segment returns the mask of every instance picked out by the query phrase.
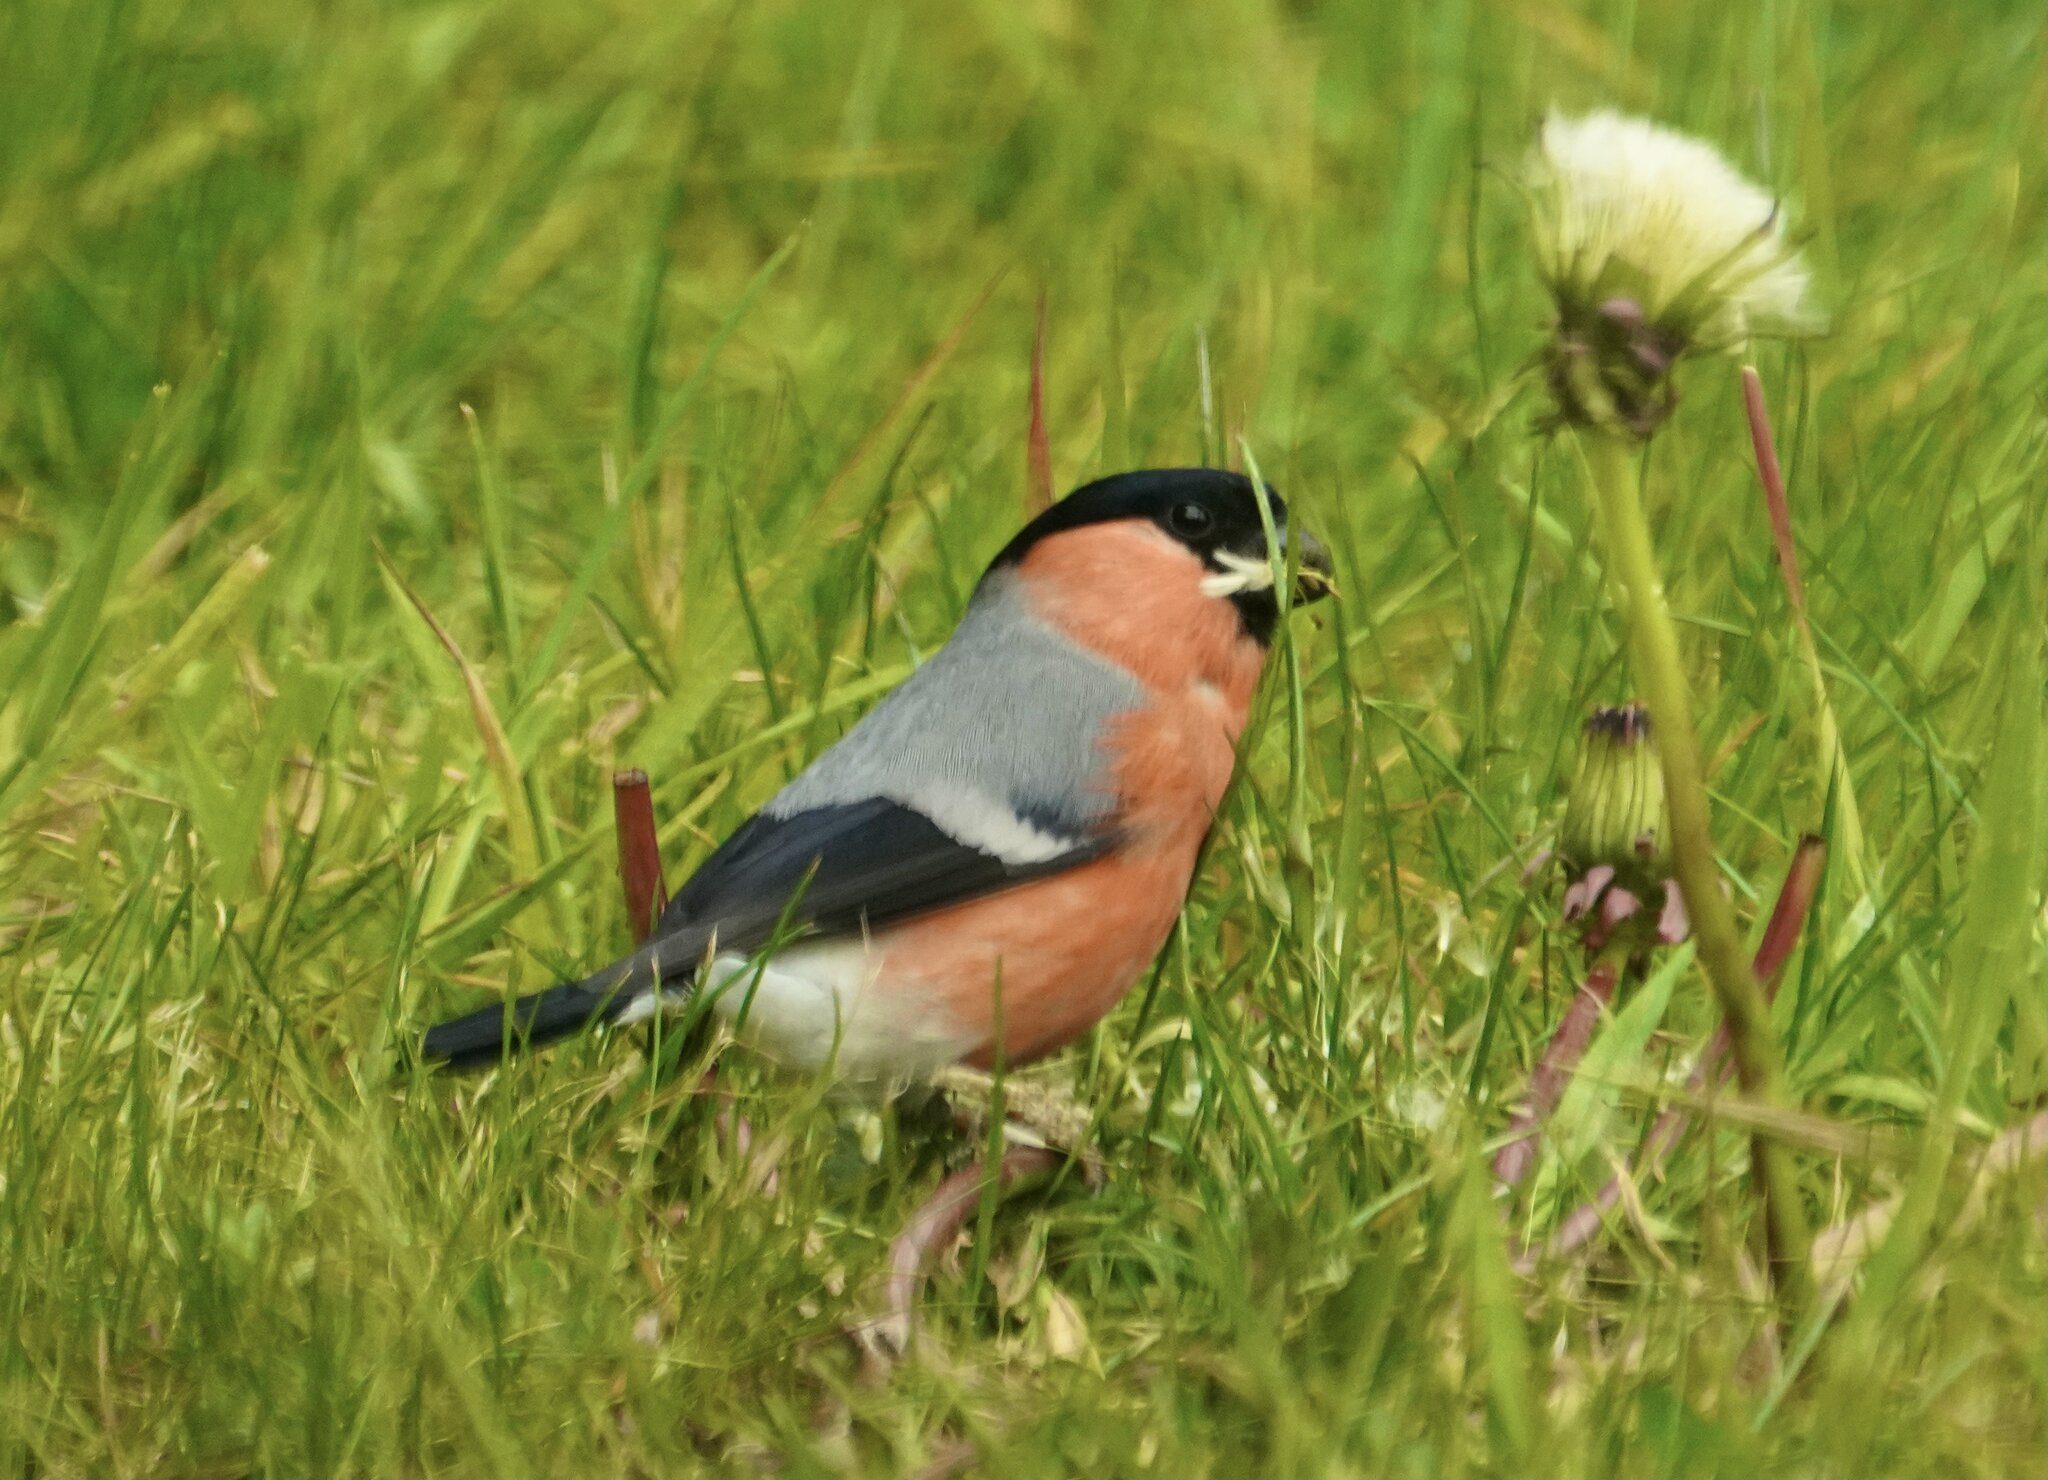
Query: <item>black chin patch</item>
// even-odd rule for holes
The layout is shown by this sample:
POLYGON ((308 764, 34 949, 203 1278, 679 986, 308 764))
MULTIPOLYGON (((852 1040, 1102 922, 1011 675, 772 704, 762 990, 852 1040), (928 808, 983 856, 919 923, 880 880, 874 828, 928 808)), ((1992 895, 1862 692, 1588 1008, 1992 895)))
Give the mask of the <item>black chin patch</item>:
POLYGON ((1229 598, 1238 615, 1244 632, 1263 647, 1270 646, 1273 634, 1277 626, 1279 614, 1277 598, 1272 587, 1238 593, 1229 598))

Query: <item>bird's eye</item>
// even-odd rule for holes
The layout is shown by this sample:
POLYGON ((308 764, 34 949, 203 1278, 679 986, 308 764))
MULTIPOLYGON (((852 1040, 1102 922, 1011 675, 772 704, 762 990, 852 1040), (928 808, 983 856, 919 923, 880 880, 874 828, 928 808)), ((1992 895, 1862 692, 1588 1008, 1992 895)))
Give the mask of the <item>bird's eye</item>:
POLYGON ((1173 533, 1184 539, 1200 538, 1210 533, 1215 523, 1215 517, 1212 511, 1201 503, 1190 501, 1176 505, 1169 513, 1168 522, 1173 533))

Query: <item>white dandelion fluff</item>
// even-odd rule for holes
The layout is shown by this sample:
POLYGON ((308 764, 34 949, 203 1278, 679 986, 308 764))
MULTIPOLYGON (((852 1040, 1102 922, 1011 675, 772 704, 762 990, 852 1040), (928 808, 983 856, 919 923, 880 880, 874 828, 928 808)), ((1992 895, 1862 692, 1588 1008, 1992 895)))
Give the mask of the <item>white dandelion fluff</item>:
POLYGON ((1638 118, 1603 110, 1572 119, 1553 113, 1544 121, 1525 167, 1539 269, 1558 306, 1559 330, 1549 370, 1567 417, 1619 422, 1647 436, 1673 402, 1667 372, 1682 354, 1735 348, 1754 335, 1792 335, 1817 331, 1822 324, 1810 301, 1810 280, 1777 201, 1702 141, 1638 118))

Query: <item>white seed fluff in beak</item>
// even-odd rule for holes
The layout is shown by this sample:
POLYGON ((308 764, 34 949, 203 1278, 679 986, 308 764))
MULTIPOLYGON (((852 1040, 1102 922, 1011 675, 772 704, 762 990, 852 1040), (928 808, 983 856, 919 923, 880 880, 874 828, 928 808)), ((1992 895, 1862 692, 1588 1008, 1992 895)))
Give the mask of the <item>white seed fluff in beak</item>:
POLYGON ((1227 597, 1250 591, 1269 589, 1275 584, 1272 564, 1267 560, 1245 556, 1226 550, 1216 550, 1213 559, 1224 568, 1220 571, 1204 576, 1200 583, 1201 593, 1211 597, 1227 597))

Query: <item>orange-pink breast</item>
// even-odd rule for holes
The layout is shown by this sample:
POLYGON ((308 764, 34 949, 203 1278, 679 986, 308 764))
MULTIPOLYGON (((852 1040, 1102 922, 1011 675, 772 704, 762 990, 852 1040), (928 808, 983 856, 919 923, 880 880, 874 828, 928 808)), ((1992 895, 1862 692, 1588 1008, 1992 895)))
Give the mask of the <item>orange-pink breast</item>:
POLYGON ((984 1066, 993 1059, 1000 1021, 1006 1061, 1017 1065, 1053 1052, 1097 1023, 1143 973, 1173 928, 1192 871, 1193 849, 1177 854, 1158 849, 1112 856, 1056 876, 890 929, 877 939, 878 982, 914 989, 953 1034, 974 1045, 964 1058, 984 1066))
POLYGON ((891 927, 874 938, 879 987, 915 993, 973 1048, 966 1061, 984 1065, 993 1058, 1000 1023, 1006 1061, 1019 1064, 1058 1050, 1099 1021, 1143 974, 1166 941, 1183 903, 1199 851, 1231 777, 1235 748, 1257 683, 1263 651, 1245 635, 1229 603, 1200 594, 1201 562, 1148 525, 1127 530, 1099 526, 1046 540, 1026 561, 1024 572, 1041 614, 1073 638, 1132 671, 1146 688, 1144 704, 1114 721, 1104 739, 1104 767, 1117 798, 1122 843, 1102 859, 1018 888, 891 927))

